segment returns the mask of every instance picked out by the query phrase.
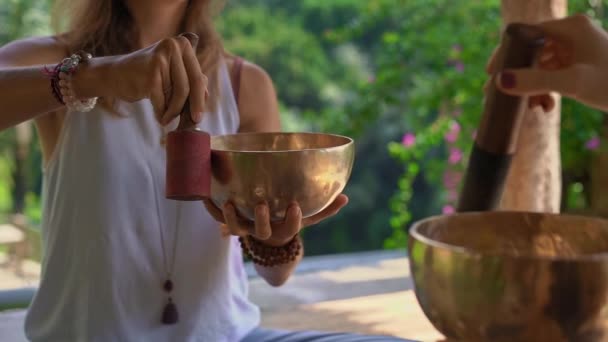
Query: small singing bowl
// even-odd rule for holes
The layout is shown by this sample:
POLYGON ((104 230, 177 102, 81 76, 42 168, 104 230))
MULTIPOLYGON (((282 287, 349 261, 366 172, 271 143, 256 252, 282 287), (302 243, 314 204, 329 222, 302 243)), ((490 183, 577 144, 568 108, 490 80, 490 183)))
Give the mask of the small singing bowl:
POLYGON ((410 230, 409 249, 411 271, 417 300, 428 319, 449 341, 538 342, 592 342, 608 340, 608 221, 594 218, 553 214, 497 211, 480 213, 466 213, 432 217, 415 223, 410 230))
POLYGON ((211 137, 211 162, 212 168, 211 191, 211 199, 215 205, 220 207, 229 201, 235 206, 239 215, 247 220, 255 220, 255 206, 264 203, 269 206, 270 221, 279 221, 284 219, 287 209, 294 203, 299 204, 304 218, 317 214, 330 205, 343 190, 350 177, 354 161, 355 151, 354 141, 350 138, 337 135, 317 133, 242 133, 238 134, 215 136, 211 137))

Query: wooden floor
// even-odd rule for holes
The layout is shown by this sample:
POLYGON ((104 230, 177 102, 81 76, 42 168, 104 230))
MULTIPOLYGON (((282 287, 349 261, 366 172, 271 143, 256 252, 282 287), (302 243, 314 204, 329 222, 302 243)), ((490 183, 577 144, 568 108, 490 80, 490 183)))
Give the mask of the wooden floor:
MULTIPOLYGON (((373 334, 386 334, 419 341, 435 342, 443 338, 428 321, 418 306, 412 288, 407 257, 394 254, 386 258, 380 254, 369 253, 361 255, 350 255, 350 261, 332 268, 329 264, 324 271, 319 269, 297 275, 281 288, 273 288, 264 284, 261 279, 251 279, 251 298, 263 309, 263 325, 267 327, 290 329, 309 329, 329 331, 343 331, 373 334)), ((330 259, 323 260, 328 265, 330 259)))
MULTIPOLYGON (((247 268, 251 275, 250 282, 250 298, 259 305, 263 313, 262 326, 286 329, 298 329, 332 331, 343 331, 373 334, 386 334, 419 341, 437 342, 442 336, 435 330, 422 313, 413 294, 407 257, 402 252, 372 252, 368 253, 305 258, 298 271, 287 284, 279 288, 270 287, 262 280, 255 277, 250 264, 247 268)), ((23 341, 22 330, 24 312, 0 313, 0 336, 8 341, 23 341)), ((29 277, 23 280, 0 267, 0 288, 36 285, 35 266, 30 265, 29 277)))

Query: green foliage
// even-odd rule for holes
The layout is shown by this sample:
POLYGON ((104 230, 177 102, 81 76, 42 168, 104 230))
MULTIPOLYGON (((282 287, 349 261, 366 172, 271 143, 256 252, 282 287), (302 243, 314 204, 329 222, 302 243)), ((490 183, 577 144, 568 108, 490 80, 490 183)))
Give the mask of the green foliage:
MULTIPOLYGON (((407 123, 408 131, 416 134, 416 143, 409 147, 395 141, 388 145, 389 153, 406 168, 398 183, 398 189, 391 202, 393 235, 386 242, 385 246, 391 248, 402 247, 405 243, 407 226, 413 219, 410 207, 417 199, 412 186, 418 175, 423 176, 427 182, 437 184, 451 172, 462 172, 468 158, 458 158, 459 153, 470 148, 482 108, 483 86, 487 78, 485 66, 489 56, 499 40, 501 22, 499 2, 487 1, 454 2, 448 0, 410 1, 400 0, 381 0, 367 3, 367 8, 355 21, 359 24, 338 34, 343 40, 367 32, 376 32, 377 43, 372 47, 376 64, 376 81, 366 85, 358 91, 366 96, 352 106, 360 127, 375 118, 374 111, 381 109, 380 115, 389 115, 396 112, 401 113, 400 119, 407 123), (436 128, 449 117, 459 125, 458 133, 447 142, 441 137, 447 131, 436 128), (454 154, 456 159, 451 162, 435 159, 440 156, 452 158, 454 154)), ((563 106, 561 141, 564 172, 576 175, 586 172, 593 151, 584 148, 591 138, 598 137, 602 113, 565 99, 563 106)), ((598 16, 601 2, 570 1, 570 10, 598 16)), ((578 207, 584 205, 579 184, 572 189, 568 184, 569 202, 578 207)), ((439 198, 446 204, 452 204, 455 198, 444 190, 439 198)), ((455 189, 447 189, 453 194, 455 189)))
MULTIPOLYGON (((344 26, 356 12, 359 6, 359 1, 296 1, 292 2, 233 0, 218 19, 217 24, 229 51, 242 56, 262 66, 273 78, 279 96, 284 129, 290 131, 314 131, 335 129, 334 133, 345 133, 343 129, 333 125, 334 117, 324 115, 328 109, 341 108, 352 96, 351 86, 367 78, 367 65, 365 48, 350 42, 336 44, 320 37, 333 29, 344 26)), ((333 220, 325 222, 307 237, 310 243, 306 250, 311 254, 378 248, 390 231, 368 227, 368 221, 379 227, 387 227, 388 211, 385 204, 390 194, 392 182, 398 175, 394 166, 390 177, 376 178, 370 165, 377 164, 379 169, 391 159, 385 154, 370 153, 377 157, 368 163, 361 161, 354 172, 353 191, 362 195, 348 208, 360 208, 357 203, 363 203, 364 212, 353 212, 352 218, 343 215, 333 220), (362 223, 360 234, 350 234, 353 223, 362 223), (376 212, 372 217, 366 218, 368 212, 376 212), (363 184, 369 180, 374 183, 363 184)), ((25 36, 49 34, 48 21, 49 1, 19 0, 0 0, 0 45, 25 36)), ((14 142, 14 131, 10 129, 0 133, 0 212, 11 211, 12 165, 14 142)), ((26 214, 35 222, 40 219, 41 159, 36 140, 28 158, 28 188, 26 214)), ((365 144, 373 150, 389 141, 398 129, 386 135, 371 135, 372 139, 358 140, 358 146, 363 149, 365 144)))
POLYGON ((10 211, 12 207, 11 189, 12 185, 11 178, 11 166, 10 159, 6 156, 5 152, 4 155, 0 156, 0 212, 4 213, 10 211))
MULTIPOLYGON (((415 136, 415 143, 391 142, 388 146, 389 154, 405 166, 405 170, 398 182, 398 189, 390 204, 393 214, 390 222, 393 229, 392 237, 385 241, 385 248, 403 248, 407 235, 404 227, 415 218, 410 208, 418 195, 413 186, 417 179, 422 178, 429 184, 437 184, 448 169, 461 170, 466 160, 461 158, 452 164, 437 160, 449 156, 450 150, 459 151, 467 150, 482 106, 481 90, 486 78, 484 70, 485 64, 498 37, 500 21, 499 4, 493 1, 456 2, 446 0, 418 1, 382 0, 368 3, 356 21, 357 25, 337 33, 337 39, 349 39, 364 32, 370 40, 369 31, 377 34, 371 47, 375 64, 375 80, 360 86, 358 101, 350 105, 353 115, 359 122, 352 125, 360 128, 380 115, 404 122, 409 132, 415 136), (444 136, 453 122, 459 127, 457 138, 448 145, 444 141, 444 136)), ((446 195, 439 194, 435 201, 446 195)), ((430 205, 435 211, 440 207, 430 205)))
POLYGON ((397 166, 381 147, 399 135, 403 125, 393 123, 390 117, 381 117, 376 110, 370 111, 371 115, 381 120, 368 120, 365 124, 351 113, 350 103, 356 103, 360 93, 355 90, 366 85, 372 74, 368 45, 360 38, 336 42, 336 33, 341 28, 351 25, 354 18, 361 8, 362 1, 327 1, 307 0, 290 2, 269 0, 233 0, 218 19, 219 27, 228 50, 262 66, 274 80, 282 107, 283 130, 300 131, 321 131, 350 135, 356 138, 357 154, 355 168, 346 192, 351 198, 349 205, 340 215, 304 232, 308 254, 317 254, 382 248, 382 241, 390 234, 389 218, 390 211, 386 204, 392 192, 393 185, 399 175, 397 166))
POLYGON ((432 167, 434 161, 424 162, 423 156, 428 155, 441 141, 444 135, 447 131, 451 120, 445 117, 440 117, 430 128, 416 135, 416 141, 409 146, 404 146, 404 143, 393 142, 389 143, 388 147, 390 155, 406 166, 405 171, 398 181, 398 190, 395 196, 390 200, 390 206, 394 214, 390 222, 393 229, 393 233, 391 237, 386 240, 384 246, 389 249, 393 249, 404 248, 407 240, 407 234, 403 228, 412 220, 412 215, 408 206, 412 199, 413 195, 413 184, 421 169, 432 167))
MULTIPOLYGON (((457 190, 447 176, 462 173, 482 107, 482 87, 487 78, 484 70, 487 59, 498 41, 501 23, 499 1, 491 0, 465 1, 435 0, 298 0, 231 0, 216 22, 228 50, 262 66, 274 80, 280 101, 284 129, 290 131, 322 131, 348 135, 356 138, 357 152, 355 167, 346 192, 352 200, 341 214, 304 232, 308 255, 382 248, 401 248, 405 246, 406 228, 412 221, 436 213, 454 203, 453 193, 457 190), (404 144, 405 132, 415 137, 404 144)), ((578 179, 586 175, 590 159, 597 151, 584 148, 590 140, 598 137, 603 114, 567 100, 562 103, 562 125, 561 142, 564 171, 574 181, 564 188, 569 208, 582 209, 587 206, 584 183, 578 179)), ((0 45, 21 37, 49 34, 49 0, 0 0, 0 45)), ((8 130, 0 133, 0 213, 11 209, 12 165, 15 132, 8 130)), ((28 190, 26 212, 34 221, 40 218, 41 160, 37 142, 33 140, 29 160, 28 190)), ((601 21, 605 20, 600 1, 569 0, 570 12, 585 12, 601 21)))
POLYGON ((326 75, 329 71, 330 65, 328 58, 316 38, 311 34, 298 25, 293 25, 289 17, 280 13, 271 13, 260 6, 243 6, 234 8, 226 13, 218 22, 219 29, 223 36, 227 48, 232 52, 254 61, 267 70, 282 70, 282 72, 274 74, 273 78, 278 86, 277 90, 283 103, 291 107, 297 107, 318 110, 324 106, 322 95, 323 89, 328 86, 326 75), (311 93, 311 89, 318 90, 311 93))
POLYGON ((0 46, 6 43, 19 38, 40 35, 49 35, 50 18, 48 14, 50 10, 50 0, 0 0, 0 46))

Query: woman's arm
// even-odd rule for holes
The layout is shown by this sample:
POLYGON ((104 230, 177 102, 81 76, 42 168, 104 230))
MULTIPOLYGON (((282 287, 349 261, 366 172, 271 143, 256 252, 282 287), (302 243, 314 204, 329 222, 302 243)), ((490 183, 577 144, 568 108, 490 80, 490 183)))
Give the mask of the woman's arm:
MULTIPOLYGON (((280 118, 277 97, 272 81, 268 74, 259 67, 253 64, 245 62, 242 68, 239 96, 240 127, 238 132, 277 132, 281 130, 280 118)), ((303 250, 301 249, 299 254, 293 262, 275 267, 264 267, 256 264, 255 268, 258 274, 268 282, 271 286, 280 286, 286 282, 303 256, 303 250)))
MULTIPOLYGON (((230 202, 226 202, 221 209, 216 206, 209 200, 203 201, 208 211, 217 221, 222 223, 223 234, 228 235, 246 236, 250 235, 264 245, 275 247, 286 246, 303 228, 313 225, 338 213, 340 209, 348 203, 348 197, 341 194, 326 209, 315 215, 303 219, 301 210, 298 205, 292 205, 287 212, 285 218, 282 222, 270 223, 267 205, 258 205, 255 210, 255 222, 243 219, 238 216, 234 207, 230 202)), ((280 132, 280 125, 278 103, 274 87, 272 81, 265 71, 259 67, 246 62, 243 66, 240 82, 238 103, 240 115, 240 125, 239 132, 280 132)), ((255 265, 257 273, 261 276, 272 286, 280 286, 286 282, 303 256, 303 248, 299 248, 299 253, 292 262, 278 266, 270 267, 255 265)))
MULTIPOLYGON (((126 55, 94 58, 87 63, 81 64, 72 77, 71 90, 74 97, 82 99, 93 97, 110 97, 131 102, 146 98, 150 99, 154 107, 157 119, 164 125, 180 113, 186 100, 190 94, 190 105, 194 122, 200 122, 204 108, 207 79, 201 70, 192 46, 199 38, 192 34, 183 34, 177 37, 165 39, 153 45, 126 55)), ((65 53, 58 43, 50 43, 48 38, 36 38, 12 43, 0 48, 0 124, 1 130, 63 107, 53 95, 49 78, 44 73, 44 64, 52 66, 61 61, 65 53)))
POLYGON ((62 105, 54 97, 51 91, 49 78, 42 72, 45 65, 51 67, 62 60, 64 56, 64 51, 53 37, 38 37, 12 42, 0 48, 0 107, 2 111, 0 115, 0 131, 25 121, 35 118, 40 115, 60 109, 62 105))
POLYGON ((281 130, 280 116, 277 98, 273 83, 270 77, 263 69, 258 66, 248 62, 243 62, 239 94, 238 104, 240 115, 240 123, 239 132, 277 132, 281 130))

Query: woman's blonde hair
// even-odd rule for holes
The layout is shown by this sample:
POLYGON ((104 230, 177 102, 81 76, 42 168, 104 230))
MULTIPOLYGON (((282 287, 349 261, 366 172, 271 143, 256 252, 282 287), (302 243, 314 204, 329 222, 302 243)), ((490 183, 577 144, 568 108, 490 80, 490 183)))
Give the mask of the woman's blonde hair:
MULTIPOLYGON (((129 53, 136 50, 139 34, 129 10, 124 0, 56 0, 53 16, 53 25, 67 49, 66 53, 71 53, 81 50, 89 52, 96 56, 105 56, 129 53)), ((213 24, 213 16, 220 11, 223 6, 223 1, 213 0, 189 0, 181 26, 181 32, 195 32, 199 37, 197 52, 202 69, 209 79, 209 93, 217 96, 209 96, 208 109, 215 109, 219 92, 219 86, 218 69, 221 56, 225 53, 221 39, 213 24)))

